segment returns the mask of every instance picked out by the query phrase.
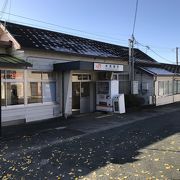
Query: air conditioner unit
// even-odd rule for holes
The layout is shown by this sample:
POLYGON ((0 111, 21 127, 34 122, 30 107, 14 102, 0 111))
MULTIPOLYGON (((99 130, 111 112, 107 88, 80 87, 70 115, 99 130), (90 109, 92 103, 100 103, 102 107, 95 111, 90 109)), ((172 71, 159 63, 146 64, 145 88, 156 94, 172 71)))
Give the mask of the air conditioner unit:
POLYGON ((149 104, 152 105, 153 103, 153 96, 149 96, 149 104))

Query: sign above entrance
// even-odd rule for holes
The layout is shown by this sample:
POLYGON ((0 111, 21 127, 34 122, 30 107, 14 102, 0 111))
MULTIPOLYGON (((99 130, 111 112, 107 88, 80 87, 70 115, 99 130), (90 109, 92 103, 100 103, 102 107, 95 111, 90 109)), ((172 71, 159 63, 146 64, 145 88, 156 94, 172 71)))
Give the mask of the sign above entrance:
POLYGON ((94 63, 94 70, 105 71, 123 71, 123 65, 113 64, 98 63, 94 63))

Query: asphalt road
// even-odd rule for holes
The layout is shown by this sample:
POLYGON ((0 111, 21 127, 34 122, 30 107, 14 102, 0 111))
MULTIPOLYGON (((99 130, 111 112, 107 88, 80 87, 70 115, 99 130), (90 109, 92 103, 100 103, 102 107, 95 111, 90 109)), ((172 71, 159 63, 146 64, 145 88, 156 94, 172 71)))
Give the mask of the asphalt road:
MULTIPOLYGON (((143 120, 135 123, 84 136, 71 141, 67 141, 56 144, 46 146, 40 149, 36 149, 29 151, 24 151, 25 147, 32 146, 29 143, 31 137, 26 137, 27 145, 24 147, 21 143, 14 144, 13 149, 11 145, 15 139, 8 142, 1 143, 0 150, 0 178, 4 180, 7 179, 31 179, 84 179, 103 179, 101 180, 117 179, 180 179, 180 111, 178 111, 143 120)), ((37 139, 37 143, 41 140, 37 139)))

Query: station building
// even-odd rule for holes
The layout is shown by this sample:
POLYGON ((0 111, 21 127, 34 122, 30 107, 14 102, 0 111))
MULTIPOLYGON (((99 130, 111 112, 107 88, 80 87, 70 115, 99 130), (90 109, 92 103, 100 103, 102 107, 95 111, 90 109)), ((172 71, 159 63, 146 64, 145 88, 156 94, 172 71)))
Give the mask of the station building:
MULTIPOLYGON (((108 100, 107 90, 109 86, 107 82, 112 81, 118 81, 117 87, 117 93, 130 94, 129 69, 129 52, 128 47, 121 46, 70 35, 32 27, 6 22, 4 25, 3 21, 0 25, 0 57, 1 79, 1 98, 2 120, 2 125, 10 125, 20 123, 25 123, 62 116, 68 117, 73 114, 93 112, 97 110, 97 107, 101 109, 106 108, 111 108, 112 104, 108 100), (101 94, 99 97, 107 100, 97 103, 97 94, 101 94)), ((149 71, 147 72, 142 63, 151 64, 158 64, 156 61, 138 49, 134 49, 134 55, 137 60, 136 67, 136 78, 139 82, 139 92, 147 85, 142 85, 149 77, 149 71), (138 76, 139 71, 145 73, 145 77, 138 76), (142 82, 142 77, 145 79, 142 82)), ((149 102, 149 96, 155 99, 157 90, 153 90, 158 83, 154 82, 154 77, 151 73, 152 80, 151 85, 147 86, 152 88, 150 93, 145 96, 141 91, 140 95, 145 97, 145 104, 149 102)), ((169 77, 175 76, 170 72, 169 77)), ((157 100, 152 102, 157 103, 157 100)))

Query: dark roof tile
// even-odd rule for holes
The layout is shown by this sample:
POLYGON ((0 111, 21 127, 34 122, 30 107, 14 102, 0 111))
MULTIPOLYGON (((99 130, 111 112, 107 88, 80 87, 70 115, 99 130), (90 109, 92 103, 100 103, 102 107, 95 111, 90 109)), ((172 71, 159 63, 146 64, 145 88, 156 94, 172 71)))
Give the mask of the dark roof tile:
MULTIPOLYGON (((107 57, 127 60, 129 55, 129 52, 128 47, 121 46, 107 43, 93 40, 61 33, 48 30, 41 29, 33 27, 11 23, 7 22, 6 25, 7 30, 9 31, 20 44, 23 48, 31 48, 45 50, 49 50, 57 52, 67 53, 86 56, 103 57, 107 57)), ((135 49, 134 52, 135 58, 142 59, 153 62, 156 61, 150 57, 149 56, 138 49, 135 49)))

